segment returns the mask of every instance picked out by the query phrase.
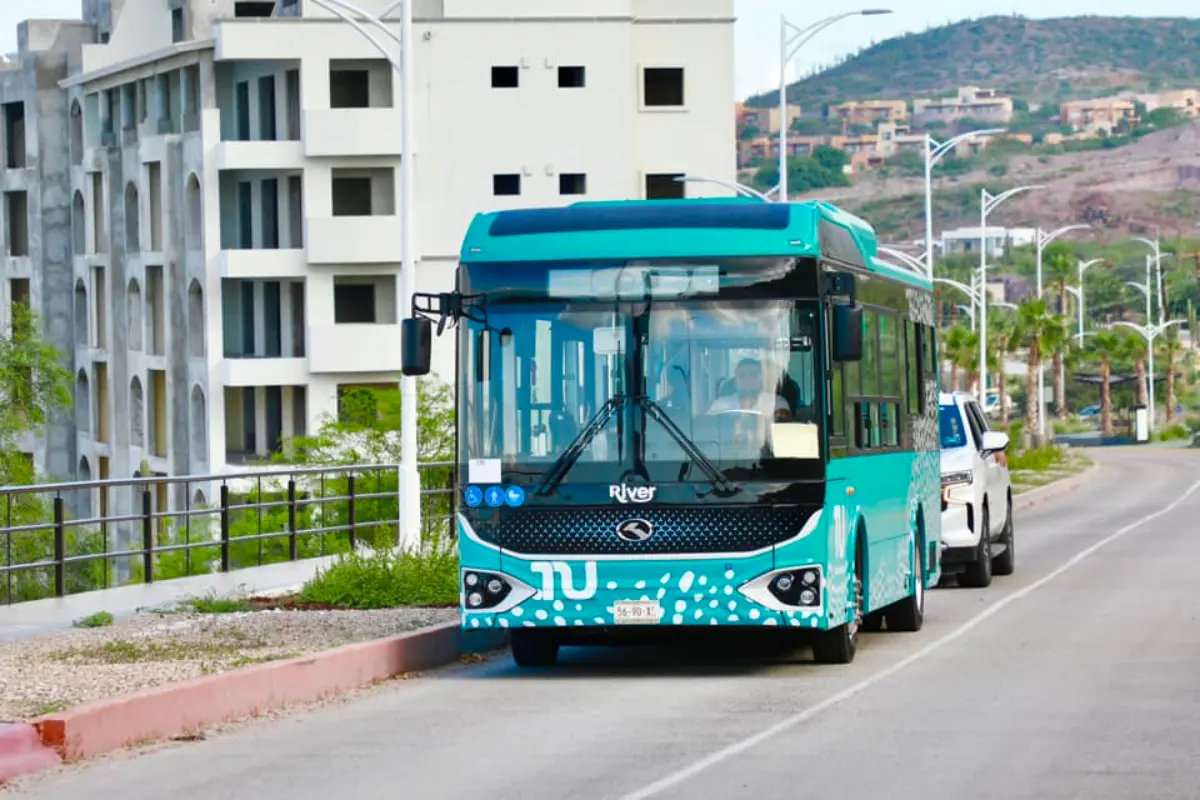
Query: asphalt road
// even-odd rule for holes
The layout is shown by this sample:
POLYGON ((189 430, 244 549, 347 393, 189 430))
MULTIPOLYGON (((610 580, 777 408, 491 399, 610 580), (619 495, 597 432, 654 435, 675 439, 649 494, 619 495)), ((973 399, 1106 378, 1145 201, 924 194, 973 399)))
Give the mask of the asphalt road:
POLYGON ((842 668, 811 665, 806 651, 706 655, 697 650, 566 650, 564 664, 548 672, 519 672, 507 657, 394 685, 369 697, 128 759, 105 760, 39 779, 17 795, 34 798, 104 797, 125 800, 318 800, 370 798, 488 798, 492 800, 789 797, 813 795, 847 798, 1024 798, 1151 799, 1200 797, 1200 627, 1196 612, 1200 593, 1200 451, 1143 449, 1098 451, 1101 468, 1090 484, 1017 517, 1017 573, 984 590, 938 589, 928 596, 926 625, 921 633, 866 636, 855 662, 842 668))

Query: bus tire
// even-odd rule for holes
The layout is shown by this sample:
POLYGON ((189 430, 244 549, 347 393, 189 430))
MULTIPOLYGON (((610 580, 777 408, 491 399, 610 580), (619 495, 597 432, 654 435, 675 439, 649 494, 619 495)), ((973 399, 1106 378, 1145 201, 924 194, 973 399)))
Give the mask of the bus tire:
POLYGON ((855 656, 862 622, 863 592, 863 585, 859 575, 862 562, 859 557, 849 578, 853 583, 851 590, 854 601, 851 620, 835 628, 817 633, 812 645, 814 661, 823 664, 847 664, 852 662, 855 656))
POLYGON ((554 665, 557 661, 559 650, 559 643, 551 636, 542 631, 522 630, 515 630, 510 633, 510 641, 514 662, 521 667, 545 667, 554 665))
POLYGON ((974 559, 968 563, 958 577, 960 587, 971 588, 985 588, 991 585, 992 579, 992 557, 990 527, 990 516, 988 507, 984 505, 981 513, 980 530, 980 539, 974 559))
POLYGON ((895 632, 917 632, 922 628, 925 594, 925 574, 923 562, 923 544, 919 536, 914 539, 913 578, 913 593, 888 607, 884 612, 888 630, 895 632))
POLYGON ((1015 568, 1014 525, 1011 497, 1007 502, 1007 515, 1005 527, 1001 539, 1005 550, 993 560, 992 571, 994 575, 1006 576, 1014 574, 1015 568))

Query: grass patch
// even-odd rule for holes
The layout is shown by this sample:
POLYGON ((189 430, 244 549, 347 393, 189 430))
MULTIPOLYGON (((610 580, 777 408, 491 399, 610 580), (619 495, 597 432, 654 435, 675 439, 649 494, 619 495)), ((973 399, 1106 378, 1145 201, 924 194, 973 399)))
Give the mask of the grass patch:
POLYGON ((97 628, 111 626, 114 621, 114 616, 110 613, 106 611, 100 611, 93 614, 75 621, 73 624, 75 628, 97 628))
POLYGON ((138 642, 127 640, 113 640, 94 646, 65 648, 48 655, 51 660, 81 664, 127 664, 152 662, 201 661, 237 658, 241 650, 258 646, 265 646, 265 642, 251 641, 244 637, 225 637, 233 641, 215 642, 138 642))
POLYGON ((234 596, 222 596, 210 591, 206 596, 189 598, 180 602, 181 609, 203 614, 221 614, 247 612, 253 609, 246 597, 238 595, 234 596))
POLYGON ((345 556, 317 574, 302 589, 297 598, 302 602, 327 604, 338 607, 356 609, 376 609, 409 606, 455 606, 459 599, 458 579, 459 563, 456 554, 450 549, 440 547, 429 553, 396 555, 387 551, 379 551, 369 555, 352 554, 345 556))
POLYGON ((1066 452, 1062 448, 1052 445, 1042 445, 1042 446, 1020 451, 1009 456, 1009 471, 1032 472, 1045 472, 1065 464, 1067 460, 1066 452))
POLYGON ((1152 441, 1165 442, 1187 440, 1192 439, 1192 433, 1186 425, 1182 424, 1175 424, 1161 430, 1156 431, 1152 435, 1152 441))
POLYGON ((70 708, 75 703, 65 700, 53 700, 30 705, 26 713, 28 718, 36 718, 56 713, 70 708))

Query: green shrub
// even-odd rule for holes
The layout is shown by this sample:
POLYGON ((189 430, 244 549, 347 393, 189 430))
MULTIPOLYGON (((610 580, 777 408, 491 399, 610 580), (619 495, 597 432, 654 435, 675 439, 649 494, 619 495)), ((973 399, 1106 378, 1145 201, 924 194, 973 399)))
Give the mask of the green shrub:
POLYGON ((1066 453, 1062 448, 1052 445, 1044 445, 1039 447, 1012 454, 1009 459, 1009 470, 1014 471, 1023 471, 1044 472, 1067 461, 1066 453))
POLYGON ((1192 434, 1188 427, 1183 424, 1175 424, 1163 429, 1155 432, 1153 437, 1155 441, 1159 441, 1166 442, 1190 439, 1192 434))
POLYGON ((304 602, 327 604, 346 608, 371 609, 411 606, 453 606, 459 603, 458 575, 459 565, 457 554, 450 548, 437 545, 419 554, 379 551, 366 555, 356 553, 344 555, 328 567, 322 570, 302 588, 299 599, 304 602))

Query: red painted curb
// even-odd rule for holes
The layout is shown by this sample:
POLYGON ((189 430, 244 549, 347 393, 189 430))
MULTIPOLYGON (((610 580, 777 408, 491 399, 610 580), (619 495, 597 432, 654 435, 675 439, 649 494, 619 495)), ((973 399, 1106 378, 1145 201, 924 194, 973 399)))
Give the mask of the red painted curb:
POLYGON ((17 723, 0 723, 0 784, 22 775, 32 773, 58 765, 62 761, 57 752, 43 745, 37 731, 33 725, 17 723))
POLYGON ((355 644, 294 659, 262 664, 78 706, 34 721, 43 744, 54 749, 65 761, 74 761, 129 746, 164 740, 217 724, 300 703, 311 702, 404 673, 430 668, 454 661, 460 654, 460 623, 454 622, 383 640, 355 644))

